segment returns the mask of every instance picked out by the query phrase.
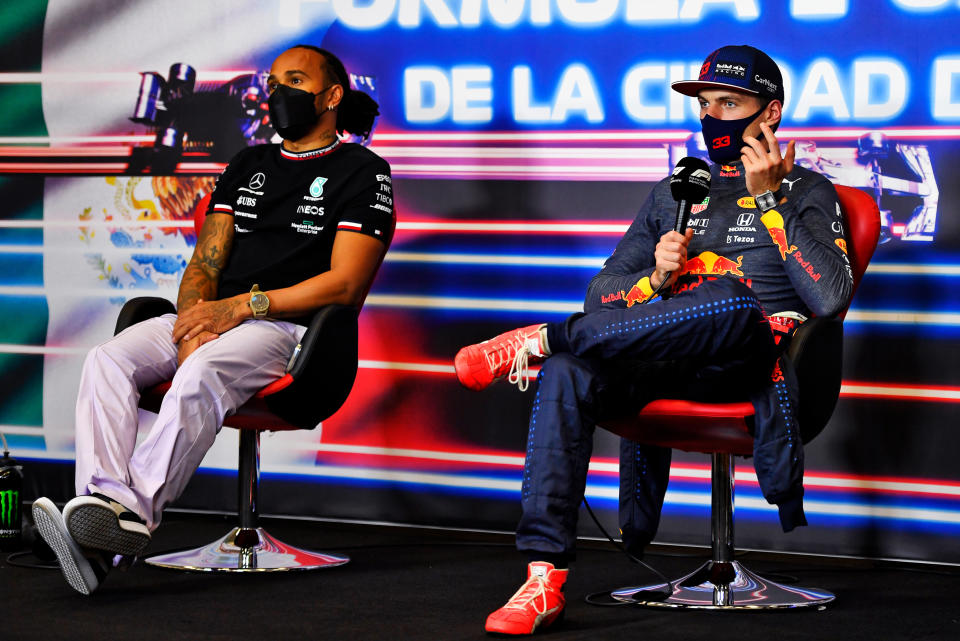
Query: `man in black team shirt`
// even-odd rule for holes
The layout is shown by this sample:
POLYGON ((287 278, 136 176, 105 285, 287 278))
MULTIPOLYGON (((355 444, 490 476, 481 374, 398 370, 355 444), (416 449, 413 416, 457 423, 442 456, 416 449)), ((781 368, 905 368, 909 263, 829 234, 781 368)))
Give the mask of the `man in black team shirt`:
POLYGON ((197 245, 179 286, 177 313, 141 322, 93 349, 85 361, 79 390, 76 418, 76 498, 67 503, 62 515, 48 498, 37 499, 32 509, 40 533, 56 552, 67 581, 78 591, 87 595, 97 588, 116 555, 136 555, 147 545, 165 506, 180 494, 214 440, 223 418, 238 408, 257 391, 280 376, 312 313, 326 304, 360 305, 391 238, 394 215, 389 165, 360 144, 340 143, 338 131, 369 136, 378 105, 367 95, 350 89, 348 75, 336 56, 311 46, 299 45, 278 56, 269 75, 271 121, 284 141, 245 149, 234 158, 218 180, 197 245), (172 378, 172 386, 146 439, 137 446, 139 390, 172 378))
MULTIPOLYGON (((575 548, 578 508, 583 497, 595 423, 609 417, 630 415, 654 398, 685 396, 697 400, 749 399, 756 409, 754 461, 763 495, 778 507, 786 531, 805 523, 802 506, 803 455, 795 414, 796 391, 792 369, 779 355, 792 328, 811 315, 832 315, 846 306, 852 287, 840 212, 832 185, 822 176, 794 166, 794 143, 790 141, 783 156, 774 132, 781 119, 784 98, 781 72, 767 54, 748 46, 726 46, 709 55, 697 80, 673 83, 674 90, 698 98, 704 139, 713 162, 710 197, 694 206, 686 233, 673 232, 676 210, 667 179, 657 184, 613 253, 588 287, 583 311, 561 322, 528 326, 462 349, 454 360, 458 378, 467 387, 480 390, 504 375, 524 389, 527 362, 542 362, 529 428, 516 546, 529 557, 528 579, 506 604, 487 618, 487 631, 525 635, 556 620, 564 608, 563 586, 575 548), (645 304, 664 280, 664 299, 645 304)), ((638 554, 656 533, 669 473, 671 450, 620 440, 620 526, 626 547, 638 554)))

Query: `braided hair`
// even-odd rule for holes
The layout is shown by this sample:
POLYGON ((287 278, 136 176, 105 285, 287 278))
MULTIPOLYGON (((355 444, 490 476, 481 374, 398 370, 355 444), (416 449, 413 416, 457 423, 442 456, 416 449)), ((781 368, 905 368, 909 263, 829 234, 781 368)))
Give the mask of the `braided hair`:
POLYGON ((343 64, 335 55, 324 49, 308 44, 297 44, 292 48, 303 48, 319 53, 324 61, 323 65, 325 73, 333 80, 343 88, 343 96, 337 108, 336 129, 338 133, 346 132, 368 139, 376 117, 379 115, 378 104, 367 93, 350 88, 349 76, 343 64))

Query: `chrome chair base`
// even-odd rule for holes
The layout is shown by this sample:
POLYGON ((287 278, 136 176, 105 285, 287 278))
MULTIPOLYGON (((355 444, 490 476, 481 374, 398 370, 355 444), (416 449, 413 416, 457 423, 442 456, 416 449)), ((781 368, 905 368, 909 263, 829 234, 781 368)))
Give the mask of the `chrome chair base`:
POLYGON ((286 544, 274 538, 262 528, 235 528, 226 535, 213 543, 199 548, 149 557, 144 560, 149 565, 172 569, 207 572, 260 572, 310 570, 343 565, 349 561, 349 557, 306 551, 286 544))
POLYGON ((672 593, 668 595, 670 589, 665 583, 623 588, 611 592, 611 597, 616 600, 646 607, 688 609, 741 610, 760 610, 816 607, 820 609, 836 598, 833 594, 824 590, 783 585, 757 575, 735 561, 727 563, 708 561, 694 572, 673 582, 672 593))

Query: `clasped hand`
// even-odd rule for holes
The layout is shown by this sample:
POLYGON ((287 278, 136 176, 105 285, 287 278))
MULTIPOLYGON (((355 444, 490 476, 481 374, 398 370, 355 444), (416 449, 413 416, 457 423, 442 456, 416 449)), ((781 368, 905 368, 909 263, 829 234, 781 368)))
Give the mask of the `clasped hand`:
POLYGON ((214 335, 210 340, 240 324, 246 317, 244 313, 247 309, 244 297, 232 297, 216 301, 207 301, 199 300, 185 311, 179 313, 173 329, 173 340, 176 344, 182 341, 190 341, 199 336, 203 331, 214 335))

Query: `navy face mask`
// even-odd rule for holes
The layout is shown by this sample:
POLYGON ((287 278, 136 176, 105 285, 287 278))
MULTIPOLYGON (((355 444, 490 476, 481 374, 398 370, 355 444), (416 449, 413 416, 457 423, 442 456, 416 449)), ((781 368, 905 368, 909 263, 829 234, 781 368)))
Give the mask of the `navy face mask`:
POLYGON ((314 98, 330 88, 313 93, 285 85, 278 85, 271 94, 268 101, 270 120, 278 134, 286 140, 296 141, 305 136, 316 123, 319 117, 314 106, 314 98))
POLYGON ((702 134, 711 160, 716 163, 728 163, 740 159, 742 146, 746 145, 743 140, 743 134, 745 130, 763 111, 765 106, 753 114, 744 118, 733 120, 721 120, 705 114, 701 120, 702 134))

